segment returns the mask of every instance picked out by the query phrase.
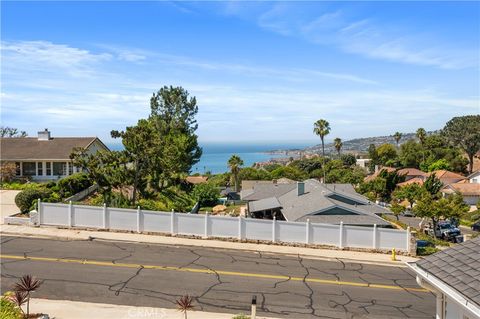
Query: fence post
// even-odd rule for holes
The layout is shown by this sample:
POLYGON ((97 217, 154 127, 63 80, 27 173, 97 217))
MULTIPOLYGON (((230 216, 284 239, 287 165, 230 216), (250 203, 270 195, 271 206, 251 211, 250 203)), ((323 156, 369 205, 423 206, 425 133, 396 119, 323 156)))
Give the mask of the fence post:
POLYGON ((272 223, 272 242, 276 242, 276 218, 274 215, 272 223))
POLYGON ((37 201, 37 205, 38 221, 39 225, 43 224, 42 223, 43 212, 42 211, 41 201, 40 197, 37 201))
POLYGON ((372 247, 373 249, 377 249, 377 224, 374 224, 373 229, 373 240, 372 247))
POLYGON ((69 201, 68 208, 68 227, 72 227, 73 225, 73 208, 72 201, 69 201))
POLYGON ((304 243, 309 244, 310 242, 310 222, 309 218, 307 218, 306 225, 306 242, 304 243))
POLYGON ((243 225, 242 227, 243 221, 241 216, 239 216, 238 221, 239 221, 238 224, 238 239, 241 240, 242 240, 243 234, 243 225))
POLYGON ((173 209, 172 208, 171 215, 171 234, 172 236, 175 235, 175 213, 173 209))
POLYGON ((204 237, 207 238, 208 238, 209 234, 208 226, 209 224, 209 215, 208 210, 205 214, 204 224, 205 222, 204 229, 204 237))
POLYGON ((339 231, 339 248, 342 249, 343 249, 344 243, 344 228, 343 221, 340 222, 339 231))
POLYGON ((141 233, 142 229, 141 224, 142 224, 141 221, 141 214, 142 214, 140 206, 137 206, 137 233, 141 233))
POLYGON ((103 205, 103 228, 106 229, 108 228, 108 226, 107 219, 108 221, 107 214, 107 207, 105 202, 103 205))
POLYGON ((406 232, 406 241, 407 241, 406 245, 406 249, 408 253, 410 253, 411 237, 411 230, 410 226, 408 226, 406 232))

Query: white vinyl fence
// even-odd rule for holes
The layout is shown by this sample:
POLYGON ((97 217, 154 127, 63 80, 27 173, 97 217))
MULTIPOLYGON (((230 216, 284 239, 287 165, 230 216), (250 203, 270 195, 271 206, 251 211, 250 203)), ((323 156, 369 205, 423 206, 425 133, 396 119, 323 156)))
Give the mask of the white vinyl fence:
POLYGON ((49 225, 73 227, 83 227, 132 231, 139 232, 154 232, 200 236, 205 237, 222 237, 279 242, 311 244, 328 245, 340 247, 348 247, 378 249, 394 249, 404 251, 409 251, 410 245, 410 231, 381 228, 343 225, 321 224, 306 222, 296 222, 255 219, 251 218, 215 216, 169 212, 149 211, 138 209, 126 209, 65 204, 38 202, 39 224, 44 225, 49 225))

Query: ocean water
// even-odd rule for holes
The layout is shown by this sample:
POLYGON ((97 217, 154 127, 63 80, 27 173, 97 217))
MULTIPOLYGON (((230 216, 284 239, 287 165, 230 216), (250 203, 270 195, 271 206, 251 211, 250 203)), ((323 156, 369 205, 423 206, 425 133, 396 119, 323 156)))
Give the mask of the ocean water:
MULTIPOLYGON (((270 154, 265 152, 274 150, 285 149, 302 149, 311 145, 305 143, 299 142, 297 143, 199 143, 203 150, 202 156, 199 162, 192 167, 191 173, 194 174, 196 173, 203 174, 208 171, 214 174, 222 173, 228 171, 227 163, 230 157, 234 154, 238 155, 244 162, 244 167, 249 167, 258 162, 268 161, 268 159, 291 156, 284 154, 270 154)), ((113 150, 123 149, 121 144, 109 144, 108 147, 113 150)))

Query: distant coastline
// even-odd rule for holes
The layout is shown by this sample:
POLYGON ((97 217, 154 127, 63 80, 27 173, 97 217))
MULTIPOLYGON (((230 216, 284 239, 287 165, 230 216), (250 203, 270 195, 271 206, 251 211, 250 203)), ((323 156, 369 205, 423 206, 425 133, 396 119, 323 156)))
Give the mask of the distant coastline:
MULTIPOLYGON (((255 163, 268 161, 272 159, 277 159, 291 157, 297 157, 301 149, 309 146, 308 143, 287 143, 283 144, 271 143, 209 143, 199 143, 203 150, 202 156, 199 162, 192 167, 191 174, 204 174, 207 172, 214 174, 220 174, 228 171, 227 160, 234 154, 238 155, 244 162, 244 167, 250 167, 255 163)), ((118 143, 106 143, 111 150, 123 150, 123 145, 118 143)))

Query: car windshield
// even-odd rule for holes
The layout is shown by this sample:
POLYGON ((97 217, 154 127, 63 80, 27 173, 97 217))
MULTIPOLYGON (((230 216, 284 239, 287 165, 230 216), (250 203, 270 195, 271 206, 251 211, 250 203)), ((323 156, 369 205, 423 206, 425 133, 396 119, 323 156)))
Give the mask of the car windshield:
POLYGON ((443 224, 439 225, 440 227, 440 229, 447 229, 454 228, 450 225, 452 224, 443 224))

